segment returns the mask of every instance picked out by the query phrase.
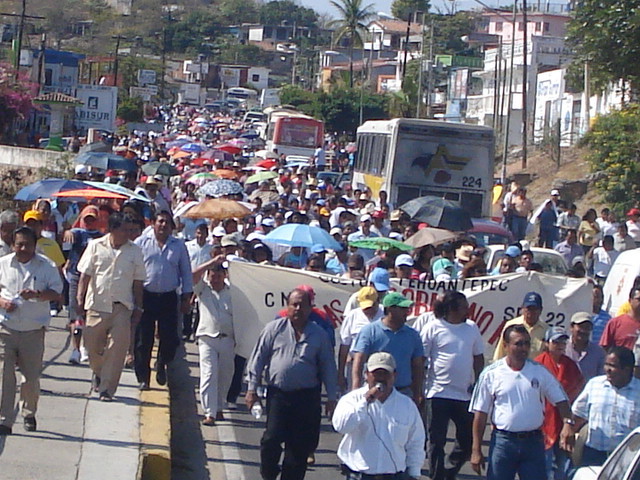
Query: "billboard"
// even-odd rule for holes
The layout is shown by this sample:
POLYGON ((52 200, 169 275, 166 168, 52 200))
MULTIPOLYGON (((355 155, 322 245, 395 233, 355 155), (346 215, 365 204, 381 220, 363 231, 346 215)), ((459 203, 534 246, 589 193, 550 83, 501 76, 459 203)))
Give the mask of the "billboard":
POLYGON ((93 128, 113 131, 115 128, 118 88, 117 87, 97 85, 81 85, 77 85, 77 90, 76 97, 84 103, 80 106, 76 107, 75 122, 77 128, 93 128))

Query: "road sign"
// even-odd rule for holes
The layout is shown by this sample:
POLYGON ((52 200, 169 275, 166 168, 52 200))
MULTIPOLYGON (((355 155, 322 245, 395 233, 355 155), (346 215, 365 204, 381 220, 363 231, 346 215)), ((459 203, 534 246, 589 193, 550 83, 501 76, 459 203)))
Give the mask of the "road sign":
POLYGON ((157 86, 150 85, 146 87, 130 87, 130 97, 140 97, 144 99, 142 100, 149 101, 150 97, 158 94, 158 90, 157 86))
POLYGON ((140 69, 137 73, 138 84, 142 86, 150 84, 156 84, 156 70, 150 70, 140 69))

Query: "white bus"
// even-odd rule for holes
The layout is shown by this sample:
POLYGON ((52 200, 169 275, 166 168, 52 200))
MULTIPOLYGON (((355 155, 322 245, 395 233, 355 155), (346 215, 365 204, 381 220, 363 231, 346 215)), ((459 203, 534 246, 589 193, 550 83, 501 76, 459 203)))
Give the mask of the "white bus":
POLYGON ((414 198, 426 195, 432 195, 456 201, 474 217, 491 217, 494 159, 494 131, 489 127, 420 119, 403 119, 367 121, 357 129, 357 151, 353 177, 353 188, 370 189, 373 196, 377 198, 380 190, 385 190, 391 203, 397 207, 414 198))
POLYGON ((227 89, 226 94, 226 98, 229 99, 233 98, 242 101, 248 107, 252 107, 258 105, 258 92, 254 90, 242 87, 232 87, 227 89))
POLYGON ((266 130, 263 137, 266 143, 266 149, 279 154, 304 156, 309 158, 313 156, 317 147, 323 144, 324 138, 324 126, 323 122, 291 108, 274 108, 270 107, 264 110, 268 117, 266 130))

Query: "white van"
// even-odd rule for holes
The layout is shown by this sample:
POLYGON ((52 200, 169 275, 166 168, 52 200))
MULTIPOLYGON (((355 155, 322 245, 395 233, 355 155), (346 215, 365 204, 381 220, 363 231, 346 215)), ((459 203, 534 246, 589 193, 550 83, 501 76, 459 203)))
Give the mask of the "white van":
POLYGON ((629 292, 633 285, 635 278, 640 275, 640 247, 622 252, 618 257, 612 267, 603 288, 604 298, 603 309, 609 312, 612 317, 616 316, 617 312, 621 305, 629 299, 629 292))

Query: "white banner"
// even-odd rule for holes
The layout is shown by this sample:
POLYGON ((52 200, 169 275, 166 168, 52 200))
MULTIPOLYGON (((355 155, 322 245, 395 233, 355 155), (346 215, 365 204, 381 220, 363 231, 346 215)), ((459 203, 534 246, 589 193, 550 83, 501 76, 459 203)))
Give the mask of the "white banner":
MULTIPOLYGON (((575 279, 530 272, 444 282, 407 280, 392 280, 392 288, 416 302, 410 315, 414 317, 430 310, 436 295, 448 290, 459 290, 466 295, 470 305, 469 318, 477 323, 487 344, 487 356, 493 350, 499 338, 504 322, 516 317, 525 294, 530 291, 537 291, 543 297, 543 310, 541 319, 551 326, 569 326, 570 317, 577 311, 591 311, 592 297, 592 288, 586 279, 575 279)), ((358 281, 343 279, 335 276, 279 267, 273 267, 241 262, 230 262, 230 277, 237 353, 248 358, 261 331, 266 323, 276 318, 278 312, 286 306, 288 293, 298 285, 305 284, 312 286, 316 294, 315 307, 325 311, 336 324, 341 323, 345 306, 350 296, 366 284, 366 280, 358 281)))

